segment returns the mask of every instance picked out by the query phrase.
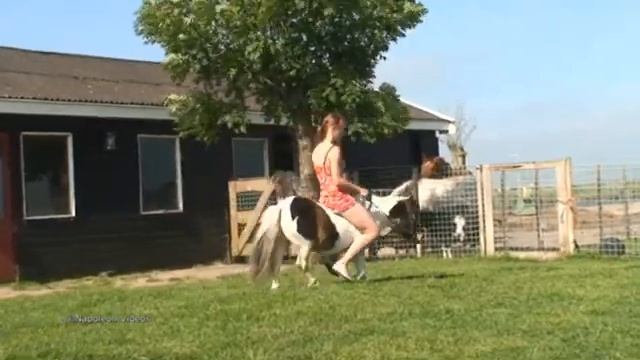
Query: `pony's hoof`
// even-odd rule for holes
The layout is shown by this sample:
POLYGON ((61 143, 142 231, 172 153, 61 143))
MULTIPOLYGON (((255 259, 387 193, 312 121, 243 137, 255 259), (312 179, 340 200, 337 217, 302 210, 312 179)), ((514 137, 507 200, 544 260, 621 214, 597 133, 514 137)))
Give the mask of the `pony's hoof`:
POLYGON ((368 276, 366 272, 365 274, 364 272, 357 275, 356 275, 355 279, 359 281, 364 281, 368 280, 368 276))
POLYGON ((272 290, 276 291, 275 290, 279 289, 280 285, 280 283, 278 282, 272 282, 271 286, 271 290, 272 290))
POLYGON ((319 281, 316 279, 310 279, 307 285, 308 288, 317 287, 319 285, 319 281))

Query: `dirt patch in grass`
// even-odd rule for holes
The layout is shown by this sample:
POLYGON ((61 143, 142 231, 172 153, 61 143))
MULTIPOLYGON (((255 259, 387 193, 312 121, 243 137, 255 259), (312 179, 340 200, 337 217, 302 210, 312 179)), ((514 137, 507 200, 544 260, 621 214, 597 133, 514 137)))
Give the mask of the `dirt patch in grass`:
POLYGON ((155 271, 115 276, 111 277, 106 274, 70 280, 65 280, 43 284, 34 283, 30 282, 26 283, 18 283, 10 284, 0 287, 0 300, 22 296, 38 296, 50 294, 80 287, 91 286, 108 286, 138 288, 143 287, 159 286, 181 282, 205 280, 211 280, 246 273, 248 270, 248 266, 244 264, 212 264, 210 265, 203 265, 185 269, 155 271))

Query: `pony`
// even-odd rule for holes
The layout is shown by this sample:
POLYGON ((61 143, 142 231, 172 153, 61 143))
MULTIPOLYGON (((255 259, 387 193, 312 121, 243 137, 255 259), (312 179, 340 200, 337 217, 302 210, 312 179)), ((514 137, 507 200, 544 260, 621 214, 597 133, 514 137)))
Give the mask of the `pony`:
POLYGON ((451 166, 443 157, 439 156, 427 156, 423 154, 422 157, 422 162, 420 168, 420 175, 422 178, 439 179, 449 177, 452 172, 451 166))
MULTIPOLYGON (((319 254, 322 263, 333 273, 331 266, 339 253, 346 250, 360 233, 358 229, 343 217, 311 199, 296 195, 290 195, 291 191, 282 179, 272 178, 278 195, 276 204, 266 208, 259 220, 259 225, 252 237, 254 247, 249 260, 251 277, 253 281, 267 276, 272 279, 271 290, 280 288, 279 273, 284 254, 289 244, 297 245, 299 249, 296 265, 303 273, 309 287, 318 285, 318 280, 312 275, 310 257, 312 253, 319 254)), ((408 239, 414 236, 416 224, 415 220, 418 207, 412 193, 406 195, 371 196, 359 201, 369 209, 379 227, 381 236, 393 231, 408 239)), ((356 272, 355 279, 362 280, 367 278, 364 250, 354 257, 356 272)))
MULTIPOLYGON (((419 211, 433 218, 445 214, 451 213, 448 219, 446 228, 451 228, 451 234, 436 233, 434 227, 427 225, 422 231, 422 236, 429 232, 436 238, 445 238, 438 242, 444 258, 451 258, 451 248, 454 243, 461 246, 465 244, 465 228, 468 224, 467 219, 468 213, 474 210, 476 206, 474 197, 468 195, 476 193, 476 185, 474 177, 467 171, 458 173, 453 171, 450 165, 441 156, 424 157, 420 169, 421 176, 418 181, 407 181, 392 190, 391 195, 401 196, 413 193, 413 188, 417 186, 419 211)), ((438 230, 442 229, 441 225, 438 230)))

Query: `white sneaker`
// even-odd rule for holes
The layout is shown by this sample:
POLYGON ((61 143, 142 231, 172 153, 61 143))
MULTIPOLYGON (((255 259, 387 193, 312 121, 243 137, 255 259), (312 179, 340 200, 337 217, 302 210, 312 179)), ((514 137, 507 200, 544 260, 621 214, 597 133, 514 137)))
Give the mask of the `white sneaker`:
POLYGON ((348 273, 348 269, 347 269, 346 265, 339 262, 336 262, 332 267, 332 269, 336 272, 342 277, 347 280, 352 281, 352 280, 348 273))

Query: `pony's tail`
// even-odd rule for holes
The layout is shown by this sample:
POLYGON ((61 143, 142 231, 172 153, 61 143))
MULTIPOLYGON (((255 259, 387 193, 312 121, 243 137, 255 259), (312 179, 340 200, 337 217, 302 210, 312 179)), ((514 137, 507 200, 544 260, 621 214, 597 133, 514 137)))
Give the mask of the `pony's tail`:
POLYGON ((253 237, 254 243, 254 248, 249 260, 250 268, 250 277, 253 282, 265 276, 272 277, 278 273, 283 260, 284 253, 286 249, 287 242, 280 228, 280 216, 281 210, 279 205, 272 205, 267 208, 261 216, 259 226, 253 237))

